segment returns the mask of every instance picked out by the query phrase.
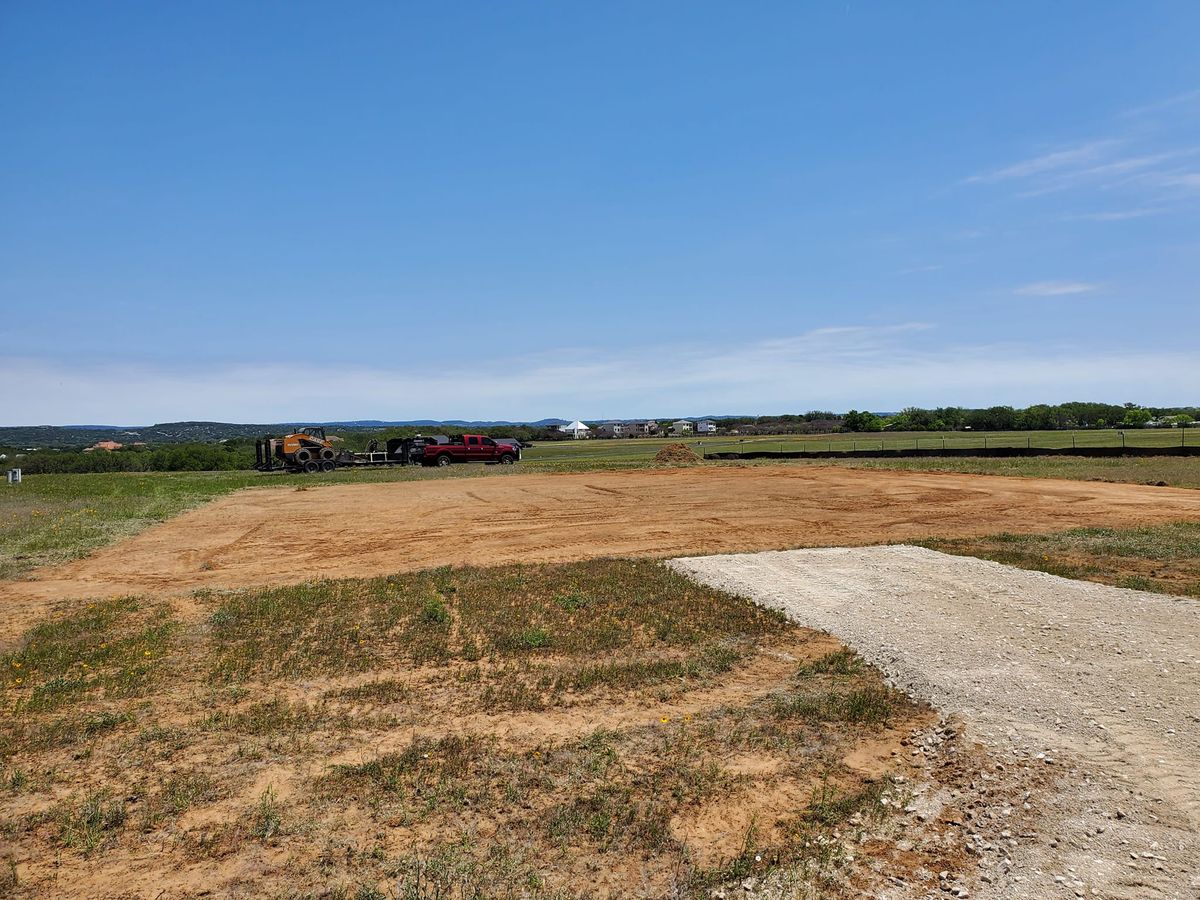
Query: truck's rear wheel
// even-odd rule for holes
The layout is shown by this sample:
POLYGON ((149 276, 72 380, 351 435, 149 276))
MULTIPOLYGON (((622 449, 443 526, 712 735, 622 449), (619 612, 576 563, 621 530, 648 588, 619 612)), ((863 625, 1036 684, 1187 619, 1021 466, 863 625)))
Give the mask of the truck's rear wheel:
POLYGON ((336 463, 331 459, 327 459, 322 462, 320 467, 323 472, 330 472, 336 470, 336 463))
POLYGON ((445 467, 451 465, 453 461, 452 457, 448 454, 442 454, 437 457, 436 465, 440 467, 445 467))
POLYGON ((310 460, 304 463, 303 468, 304 473, 309 474, 314 474, 320 471, 321 467, 317 461, 313 460, 310 460))
POLYGON ((511 454, 505 454, 501 455, 499 459, 499 463, 503 465, 511 465, 515 463, 515 457, 511 454))

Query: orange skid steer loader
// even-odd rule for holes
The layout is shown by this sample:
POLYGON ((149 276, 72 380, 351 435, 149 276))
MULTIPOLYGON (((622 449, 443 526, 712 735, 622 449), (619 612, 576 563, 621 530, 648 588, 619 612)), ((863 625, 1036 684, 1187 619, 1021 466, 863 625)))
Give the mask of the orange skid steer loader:
POLYGON ((294 433, 281 437, 268 436, 256 442, 256 461, 255 468, 261 471, 282 470, 294 472, 316 473, 322 471, 332 471, 337 467, 339 454, 325 434, 324 427, 305 427, 294 433))

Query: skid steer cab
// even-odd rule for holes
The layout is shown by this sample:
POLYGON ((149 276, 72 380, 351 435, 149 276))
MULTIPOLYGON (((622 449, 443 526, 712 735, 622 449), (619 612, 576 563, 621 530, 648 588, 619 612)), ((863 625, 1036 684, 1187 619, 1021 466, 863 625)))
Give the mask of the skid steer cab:
POLYGON ((266 436, 256 442, 256 469, 263 471, 282 470, 292 472, 312 473, 333 471, 339 465, 339 454, 327 437, 323 427, 305 427, 283 437, 266 436))

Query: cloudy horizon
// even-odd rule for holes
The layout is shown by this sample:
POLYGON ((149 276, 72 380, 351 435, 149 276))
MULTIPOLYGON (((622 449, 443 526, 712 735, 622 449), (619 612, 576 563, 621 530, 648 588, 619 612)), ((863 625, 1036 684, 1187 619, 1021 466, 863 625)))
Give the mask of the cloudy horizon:
POLYGON ((852 4, 836 9, 769 3, 733 14, 718 6, 608 4, 603 7, 406 9, 372 6, 349 18, 318 8, 77 9, 67 18, 39 5, 9 9, 0 36, 0 197, 0 370, 3 424, 388 419, 505 419, 773 413, 915 405, 1019 405, 1080 399, 1178 406, 1200 403, 1200 64, 1188 40, 1200 25, 1200 8, 1172 4, 1138 11, 1018 3, 990 9, 852 4))

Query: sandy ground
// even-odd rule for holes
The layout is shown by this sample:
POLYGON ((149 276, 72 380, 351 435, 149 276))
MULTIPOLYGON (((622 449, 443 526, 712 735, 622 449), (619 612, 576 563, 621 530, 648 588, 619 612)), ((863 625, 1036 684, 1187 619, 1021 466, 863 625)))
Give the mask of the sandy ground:
POLYGON ((973 897, 1197 897, 1200 887, 1200 603, 1066 579, 911 547, 900 546, 758 553, 677 560, 671 564, 710 585, 728 589, 783 610, 801 624, 830 631, 883 670, 900 688, 964 719, 968 732, 1010 763, 989 777, 1000 780, 1034 769, 1059 773, 1052 787, 1032 793, 1027 800, 1035 826, 1027 830, 985 816, 963 821, 963 837, 979 858, 979 883, 973 897))
POLYGON ((5 606, 0 641, 10 640, 43 615, 51 601, 92 596, 173 592, 383 574, 442 565, 567 561, 602 556, 668 556, 904 541, 930 536, 970 536, 1004 531, 1043 532, 1085 525, 1122 525, 1200 519, 1200 491, 1126 484, 841 468, 756 466, 683 468, 561 474, 540 474, 328 487, 248 490, 227 496, 69 565, 32 572, 29 580, 0 583, 5 606))

